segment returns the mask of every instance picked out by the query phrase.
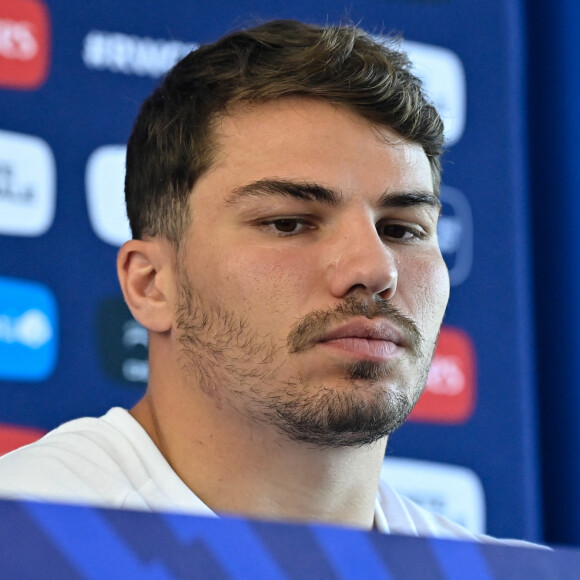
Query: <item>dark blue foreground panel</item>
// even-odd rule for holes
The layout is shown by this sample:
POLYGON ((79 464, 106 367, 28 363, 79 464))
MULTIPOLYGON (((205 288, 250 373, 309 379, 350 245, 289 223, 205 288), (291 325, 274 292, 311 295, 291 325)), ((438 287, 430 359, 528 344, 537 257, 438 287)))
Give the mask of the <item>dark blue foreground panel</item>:
POLYGON ((266 578, 271 580, 315 578, 320 579, 358 579, 485 580, 522 578, 528 580, 552 578, 556 580, 578 578, 580 567, 580 550, 549 551, 384 535, 316 526, 301 526, 255 522, 233 519, 209 519, 177 515, 134 512, 23 502, 0 501, 0 557, 2 578, 127 578, 152 579, 193 578, 230 579, 266 578))

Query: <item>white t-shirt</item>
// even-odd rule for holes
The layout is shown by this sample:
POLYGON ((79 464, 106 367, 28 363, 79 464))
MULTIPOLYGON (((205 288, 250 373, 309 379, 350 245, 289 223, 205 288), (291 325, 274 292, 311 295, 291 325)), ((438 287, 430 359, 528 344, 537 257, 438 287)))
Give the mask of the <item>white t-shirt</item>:
MULTIPOLYGON (((16 450, 0 458, 0 496, 5 498, 39 500, 52 502, 86 504, 100 507, 177 512, 201 516, 218 516, 196 496, 176 474, 140 424, 125 409, 113 408, 101 418, 82 418, 65 423, 36 442, 16 450)), ((487 536, 474 534, 441 516, 429 512, 400 495, 385 482, 381 480, 375 505, 375 529, 385 533, 507 543, 514 545, 531 545, 525 542, 500 540, 487 536)))

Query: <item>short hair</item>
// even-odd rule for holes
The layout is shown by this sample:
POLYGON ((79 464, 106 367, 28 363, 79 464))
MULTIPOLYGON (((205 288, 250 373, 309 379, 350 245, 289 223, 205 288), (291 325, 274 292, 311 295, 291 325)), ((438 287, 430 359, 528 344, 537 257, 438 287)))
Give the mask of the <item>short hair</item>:
POLYGON ((125 192, 128 218, 134 238, 163 236, 177 248, 189 224, 189 199, 196 180, 211 167, 216 148, 212 132, 215 121, 238 103, 267 101, 301 94, 347 108, 374 124, 391 128, 408 140, 421 146, 429 159, 435 192, 439 192, 441 176, 440 156, 443 144, 443 124, 437 111, 423 92, 421 81, 412 73, 408 56, 396 49, 394 41, 380 41, 355 26, 316 26, 281 19, 249 29, 231 33, 214 43, 202 46, 185 57, 169 71, 160 85, 142 105, 129 140, 127 150, 125 192))

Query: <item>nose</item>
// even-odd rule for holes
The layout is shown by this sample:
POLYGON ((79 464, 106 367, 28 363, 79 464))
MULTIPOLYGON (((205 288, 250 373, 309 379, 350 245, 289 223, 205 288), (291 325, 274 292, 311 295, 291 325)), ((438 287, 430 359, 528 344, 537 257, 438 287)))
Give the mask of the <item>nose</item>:
POLYGON ((367 293, 371 296, 379 296, 384 299, 391 299, 396 292, 398 277, 398 264, 392 249, 381 238, 378 233, 374 222, 366 217, 356 223, 350 222, 336 232, 334 243, 331 244, 328 270, 328 280, 331 292, 335 297, 344 298, 355 292, 367 293))

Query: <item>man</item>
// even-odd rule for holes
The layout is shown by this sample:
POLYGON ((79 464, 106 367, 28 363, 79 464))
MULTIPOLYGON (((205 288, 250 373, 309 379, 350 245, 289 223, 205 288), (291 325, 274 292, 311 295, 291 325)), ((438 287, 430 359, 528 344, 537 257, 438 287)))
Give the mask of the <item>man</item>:
POLYGON ((436 111, 424 96, 405 56, 352 27, 319 28, 282 20, 234 34, 194 52, 178 63, 142 108, 127 147, 126 202, 134 238, 119 250, 118 272, 125 299, 135 318, 149 330, 150 381, 144 397, 130 412, 115 408, 101 419, 80 419, 62 426, 37 443, 0 460, 0 486, 4 495, 128 508, 176 510, 202 515, 230 514, 289 521, 315 521, 398 533, 473 538, 467 531, 404 500, 378 479, 388 437, 406 418, 424 388, 449 294, 449 279, 437 242, 443 125, 436 111))

